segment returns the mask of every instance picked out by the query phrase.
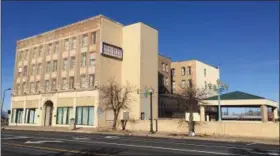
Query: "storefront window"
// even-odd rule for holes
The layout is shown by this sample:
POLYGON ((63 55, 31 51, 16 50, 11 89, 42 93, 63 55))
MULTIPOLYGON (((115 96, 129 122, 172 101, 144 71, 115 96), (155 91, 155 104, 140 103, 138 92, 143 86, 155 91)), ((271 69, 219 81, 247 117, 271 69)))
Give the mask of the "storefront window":
POLYGON ((93 126, 94 114, 94 107, 92 106, 88 106, 84 107, 77 107, 76 110, 76 124, 79 125, 88 125, 93 126))
POLYGON ((36 120, 35 121, 36 115, 36 108, 27 108, 25 112, 25 123, 35 124, 36 120))
POLYGON ((13 109, 12 114, 12 123, 23 123, 23 109, 13 109))
POLYGON ((58 107, 57 110, 57 119, 56 123, 58 124, 62 124, 65 125, 70 123, 70 120, 72 116, 73 110, 73 108, 71 107, 58 107))

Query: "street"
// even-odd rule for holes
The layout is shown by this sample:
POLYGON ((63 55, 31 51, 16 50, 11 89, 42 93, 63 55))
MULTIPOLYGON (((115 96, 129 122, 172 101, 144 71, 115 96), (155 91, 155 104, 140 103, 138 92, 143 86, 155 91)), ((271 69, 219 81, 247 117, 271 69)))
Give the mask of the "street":
POLYGON ((65 155, 69 156, 74 155, 279 155, 279 146, 275 145, 267 145, 254 143, 236 142, 225 142, 209 141, 186 139, 178 139, 156 138, 147 137, 127 136, 107 135, 97 134, 75 133, 47 132, 20 131, 10 130, 2 130, 1 139, 1 155, 4 156, 29 155, 53 155, 60 156, 65 155))

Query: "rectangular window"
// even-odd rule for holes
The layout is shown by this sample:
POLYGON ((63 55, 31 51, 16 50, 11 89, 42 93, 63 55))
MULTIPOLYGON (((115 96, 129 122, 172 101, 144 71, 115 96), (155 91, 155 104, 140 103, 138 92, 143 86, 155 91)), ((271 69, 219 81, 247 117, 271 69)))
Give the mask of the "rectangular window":
POLYGON ((82 88, 86 88, 86 79, 85 75, 82 75, 80 81, 80 87, 82 88))
POLYGON ((76 48, 77 40, 76 42, 76 37, 73 37, 72 39, 71 46, 71 50, 75 50, 76 48))
POLYGON ((57 70, 57 60, 54 60, 53 63, 52 72, 56 72, 57 70))
POLYGON ((49 73, 51 70, 51 62, 49 62, 51 61, 47 62, 46 69, 46 73, 49 73))
POLYGON ((51 90, 54 91, 56 90, 56 79, 52 79, 52 81, 51 90))
POLYGON ((22 86, 22 90, 21 93, 25 93, 25 92, 27 88, 25 87, 27 87, 26 82, 23 82, 22 86))
POLYGON ((24 66, 23 71, 23 76, 27 76, 27 66, 24 66))
POLYGON ((25 123, 32 124, 36 123, 35 122, 36 117, 35 119, 36 115, 35 117, 36 114, 36 110, 38 109, 34 108, 26 108, 25 111, 25 123))
POLYGON ((59 51, 59 42, 56 42, 55 44, 55 48, 54 53, 58 53, 59 51))
POLYGON ((89 77, 89 86, 92 87, 94 86, 95 76, 94 74, 90 74, 89 77))
POLYGON ((165 71, 165 65, 166 64, 162 63, 162 71, 165 71))
POLYGON ((91 35, 91 44, 96 44, 96 32, 92 32, 91 35))
POLYGON ((81 56, 81 67, 85 67, 86 65, 86 55, 87 57, 86 53, 82 53, 81 56))
POLYGON ((42 64, 40 64, 42 63, 38 64, 37 69, 37 74, 36 72, 37 75, 41 73, 42 69, 42 64))
POLYGON ((23 123, 23 109, 13 109, 12 114, 12 122, 15 123, 23 123))
POLYGON ((173 67, 171 70, 172 76, 175 76, 175 69, 173 67))
POLYGON ((204 69, 204 75, 206 78, 206 69, 204 69))
POLYGON ((33 48, 32 55, 33 60, 35 57, 36 59, 37 48, 35 48, 37 47, 33 48))
POLYGON ((187 81, 183 80, 181 82, 182 87, 184 88, 186 86, 186 82, 187 81))
POLYGON ((68 59, 66 58, 64 58, 63 63, 63 70, 66 70, 67 68, 68 63, 68 59))
POLYGON ((17 94, 20 95, 21 93, 21 85, 19 84, 17 84, 17 94))
POLYGON ((90 65, 90 66, 94 66, 95 64, 95 54, 94 53, 90 53, 90 63, 89 61, 90 65))
POLYGON ((51 53, 52 48, 52 44, 51 43, 47 45, 47 55, 50 55, 51 53))
POLYGON ((62 81, 61 88, 63 90, 67 89, 66 88, 67 81, 66 78, 62 78, 62 81))
POLYGON ((28 50, 25 51, 24 60, 28 60, 28 50))
POLYGON ((93 126, 94 124, 94 107, 92 106, 87 106, 85 107, 76 107, 76 121, 77 125, 88 125, 93 126))
POLYGON ((185 74, 185 67, 182 67, 181 70, 181 75, 184 76, 185 74))
POLYGON ((168 72, 169 71, 168 64, 165 64, 165 69, 166 67, 165 71, 168 72))
POLYGON ((174 80, 172 83, 172 86, 173 92, 176 88, 176 84, 174 80))
POLYGON ((35 86, 34 82, 30 82, 30 92, 33 93, 35 92, 35 86))
POLYGON ((50 88, 49 87, 49 80, 45 80, 45 91, 48 92, 50 88))
POLYGON ((82 37, 82 47, 84 47, 88 45, 88 35, 86 34, 85 33, 82 37))
POLYGON ((191 66, 188 66, 188 75, 191 75, 191 66))
POLYGON ((190 80, 192 79, 188 80, 189 84, 189 86, 191 89, 193 85, 192 84, 192 80, 190 80))
POLYGON ((70 69, 73 69, 75 66, 75 56, 72 56, 70 62, 70 69))
POLYGON ((169 80, 167 76, 165 79, 165 85, 168 86, 169 82, 168 83, 169 80))
POLYGON ((36 71, 36 67, 34 63, 32 66, 31 75, 35 75, 36 71))
POLYGON ((35 92, 38 92, 40 89, 40 82, 38 80, 35 85, 35 92))
POLYGON ((73 89, 74 87, 74 82, 75 84, 74 79, 74 77, 72 77, 74 76, 70 77, 69 82, 69 89, 73 89))
POLYGON ((58 124, 65 125, 70 124, 70 120, 73 116, 73 107, 57 107, 57 117, 56 124, 58 124))
POLYGON ((41 57, 42 56, 43 46, 40 46, 38 52, 38 57, 41 57))
POLYGON ((65 39, 64 44, 64 50, 69 50, 69 39, 65 39))

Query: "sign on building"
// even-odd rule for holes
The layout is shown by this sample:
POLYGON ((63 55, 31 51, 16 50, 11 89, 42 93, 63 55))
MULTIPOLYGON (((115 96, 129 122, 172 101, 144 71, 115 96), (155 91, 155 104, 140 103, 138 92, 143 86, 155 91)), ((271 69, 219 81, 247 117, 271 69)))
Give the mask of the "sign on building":
POLYGON ((103 42, 102 41, 101 50, 101 54, 104 56, 111 57, 109 58, 114 58, 120 60, 124 59, 123 58, 123 52, 122 48, 116 46, 103 42))

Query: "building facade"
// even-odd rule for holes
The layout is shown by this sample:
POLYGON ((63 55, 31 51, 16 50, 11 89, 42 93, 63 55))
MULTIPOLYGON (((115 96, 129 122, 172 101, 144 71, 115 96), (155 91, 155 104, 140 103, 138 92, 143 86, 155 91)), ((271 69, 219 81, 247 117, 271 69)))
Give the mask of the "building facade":
MULTIPOLYGON (((55 126, 68 126, 71 118, 75 119, 77 126, 90 127, 101 127, 106 125, 111 122, 112 112, 102 111, 102 103, 100 103, 98 86, 105 84, 112 78, 118 83, 122 85, 128 82, 141 90, 148 87, 153 88, 155 93, 158 93, 158 31, 140 22, 126 26, 112 20, 102 15, 100 15, 34 36, 17 41, 16 54, 14 69, 13 93, 11 101, 11 115, 9 125, 55 126)), ((131 104, 131 108, 129 111, 129 118, 138 119, 143 112, 148 116, 150 109, 140 107, 145 103, 145 99, 135 91, 132 96, 135 100, 131 104)), ((157 118, 158 97, 154 93, 153 104, 155 109, 153 112, 155 118, 157 118)))
POLYGON ((159 69, 158 70, 158 75, 159 89, 159 94, 170 94, 171 92, 171 62, 172 64, 171 58, 161 55, 159 55, 158 61, 158 65, 159 69))

